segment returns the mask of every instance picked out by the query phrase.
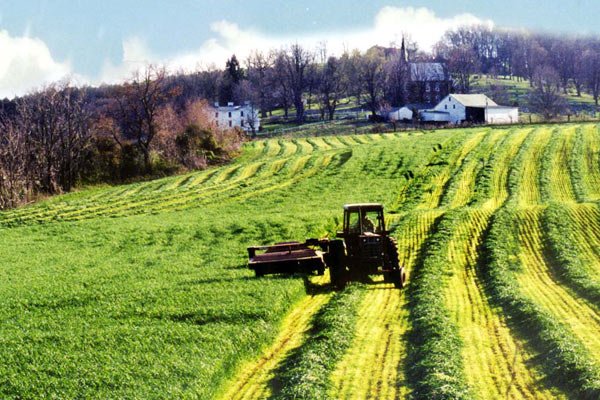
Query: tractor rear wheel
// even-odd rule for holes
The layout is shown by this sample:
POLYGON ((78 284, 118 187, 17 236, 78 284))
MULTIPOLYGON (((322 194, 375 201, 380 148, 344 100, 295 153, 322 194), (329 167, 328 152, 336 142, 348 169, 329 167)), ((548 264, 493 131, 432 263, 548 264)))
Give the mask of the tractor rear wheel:
POLYGON ((331 283, 336 287, 340 289, 344 288, 347 280, 347 275, 345 263, 345 253, 344 242, 341 240, 333 240, 329 245, 329 249, 330 275, 331 283))
MULTIPOLYGON (((405 269, 399 265, 399 254, 396 240, 392 237, 388 237, 388 259, 390 264, 389 266, 392 270, 389 274, 387 278, 389 281, 393 282, 396 288, 403 288, 405 284, 406 278, 405 269)), ((386 280, 386 276, 384 276, 384 280, 386 280)))

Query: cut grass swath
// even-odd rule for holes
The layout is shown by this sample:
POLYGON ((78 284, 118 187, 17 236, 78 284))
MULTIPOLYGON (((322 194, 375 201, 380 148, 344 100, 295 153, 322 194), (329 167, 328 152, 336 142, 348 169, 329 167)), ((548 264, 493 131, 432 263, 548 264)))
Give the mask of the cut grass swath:
POLYGON ((502 308, 510 318, 512 324, 517 326, 523 334, 530 338, 535 347, 544 355, 543 367, 547 370, 553 382, 568 388, 580 398, 595 399, 600 398, 600 371, 596 362, 592 359, 584 346, 574 338, 572 332, 562 323, 531 300, 522 295, 515 278, 515 272, 523 268, 518 259, 517 226, 513 212, 507 206, 494 213, 484 243, 484 249, 488 259, 484 269, 487 282, 486 288, 493 302, 502 308))
POLYGON ((579 247, 577 245, 579 240, 570 221, 570 216, 568 210, 563 206, 557 203, 552 203, 544 212, 542 218, 542 226, 544 230, 548 245, 549 252, 556 261, 553 265, 556 267, 559 276, 584 297, 600 308, 600 281, 595 273, 588 268, 581 256, 579 247))
POLYGON ((433 233, 425 243, 421 259, 412 274, 408 294, 411 307, 410 320, 412 327, 410 334, 410 352, 408 358, 408 381, 412 388, 412 396, 425 399, 463 399, 472 398, 465 376, 462 356, 462 342, 456 325, 451 319, 444 300, 444 293, 449 280, 449 273, 446 268, 448 249, 455 227, 465 215, 464 210, 452 210, 440 217, 433 226, 433 233))
POLYGON ((308 338, 286 358, 278 370, 275 380, 271 383, 276 389, 271 398, 275 399, 299 399, 314 400, 327 398, 332 385, 330 375, 343 354, 350 345, 354 332, 358 307, 365 294, 364 289, 356 284, 351 284, 343 291, 335 293, 327 304, 321 308, 314 317, 308 338))

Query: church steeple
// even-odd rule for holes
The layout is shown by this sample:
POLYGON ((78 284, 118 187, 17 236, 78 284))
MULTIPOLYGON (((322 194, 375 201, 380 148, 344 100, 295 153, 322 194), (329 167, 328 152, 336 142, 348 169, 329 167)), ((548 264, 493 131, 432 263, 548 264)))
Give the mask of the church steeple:
POLYGON ((402 39, 400 53, 401 61, 403 62, 407 62, 408 60, 405 45, 405 40, 403 35, 402 39))

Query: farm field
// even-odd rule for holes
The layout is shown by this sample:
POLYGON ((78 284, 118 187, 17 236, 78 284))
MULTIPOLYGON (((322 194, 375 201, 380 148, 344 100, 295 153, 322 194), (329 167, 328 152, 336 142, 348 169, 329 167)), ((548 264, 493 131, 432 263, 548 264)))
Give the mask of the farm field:
POLYGON ((529 126, 488 127, 420 132, 274 139, 246 143, 242 156, 231 164, 209 170, 132 185, 88 189, 56 197, 35 205, 0 213, 0 398, 219 398, 223 399, 506 398, 600 398, 600 129, 595 123, 529 126), (398 243, 401 263, 408 269, 408 287, 399 291, 377 277, 338 292, 330 289, 328 277, 255 277, 246 267, 246 246, 332 235, 341 225, 343 203, 378 202, 385 204, 386 218, 398 243))

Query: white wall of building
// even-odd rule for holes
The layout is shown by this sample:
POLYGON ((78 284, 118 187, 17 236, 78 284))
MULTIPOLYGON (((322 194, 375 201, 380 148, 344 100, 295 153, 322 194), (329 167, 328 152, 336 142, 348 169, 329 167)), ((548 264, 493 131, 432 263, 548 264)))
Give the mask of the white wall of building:
POLYGON ((230 128, 239 127, 247 132, 258 131, 260 127, 260 119, 258 110, 250 105, 239 106, 235 106, 230 102, 228 106, 214 107, 213 113, 213 117, 220 128, 230 128))
POLYGON ((504 124, 519 123, 519 113, 518 108, 514 107, 491 107, 486 109, 485 118, 487 123, 492 124, 504 124))
POLYGON ((413 112, 407 107, 403 107, 399 109, 389 113, 388 115, 388 119, 391 120, 399 121, 408 120, 412 120, 413 116, 413 112))
POLYGON ((426 122, 451 122, 451 115, 447 112, 442 111, 426 110, 422 110, 420 114, 421 121, 426 122))
POLYGON ((435 106, 434 110, 436 111, 447 112, 449 115, 449 122, 456 124, 460 123, 466 119, 466 107, 456 100, 452 95, 449 95, 446 97, 435 106))

